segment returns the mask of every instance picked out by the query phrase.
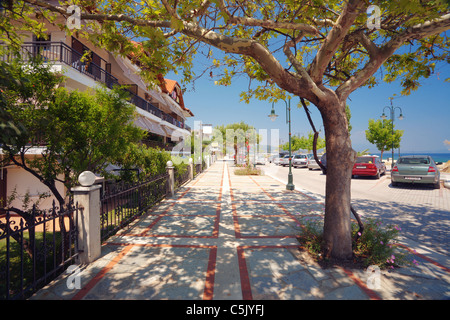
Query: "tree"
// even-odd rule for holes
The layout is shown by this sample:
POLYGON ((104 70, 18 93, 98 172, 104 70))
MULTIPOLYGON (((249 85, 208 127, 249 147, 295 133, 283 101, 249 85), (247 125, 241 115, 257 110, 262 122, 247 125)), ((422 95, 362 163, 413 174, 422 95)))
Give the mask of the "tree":
POLYGON ((221 133, 222 140, 225 136, 225 144, 223 145, 224 153, 230 153, 226 150, 233 148, 235 157, 234 160, 235 164, 237 164, 238 158, 238 149, 245 147, 247 152, 247 165, 249 165, 250 159, 248 152, 248 146, 254 143, 258 143, 260 139, 256 132, 256 130, 253 126, 246 124, 243 120, 242 122, 225 125, 219 125, 214 128, 216 131, 221 133))
POLYGON ((2 69, 7 71, 2 75, 18 80, 1 88, 6 104, 5 110, 15 123, 20 123, 26 130, 14 144, 4 140, 0 141, 4 153, 6 165, 16 165, 26 170, 48 187, 61 206, 64 204, 64 196, 56 189, 56 182, 63 182, 68 189, 74 185, 79 174, 87 170, 99 173, 110 163, 118 162, 132 143, 137 143, 143 138, 144 132, 133 124, 134 114, 134 106, 126 102, 127 96, 123 90, 118 89, 110 90, 99 88, 92 92, 69 91, 63 87, 58 87, 64 79, 50 70, 51 66, 42 64, 40 60, 30 60, 25 64, 17 60, 9 63, 1 62, 2 69), (44 147, 41 155, 31 160, 26 157, 28 150, 36 146, 44 147))
MULTIPOLYGON (((314 138, 314 134, 311 130, 311 132, 309 132, 307 137, 305 136, 293 136, 291 142, 292 150, 296 151, 297 150, 306 150, 310 153, 313 149, 314 138)), ((316 143, 317 149, 321 149, 325 148, 325 140, 319 137, 318 138, 316 143)), ((289 144, 288 142, 284 144, 279 147, 284 150, 288 150, 289 148, 289 144)))
MULTIPOLYGON (((68 191, 74 185, 79 174, 87 169, 100 174, 108 163, 116 163, 122 161, 123 156, 131 145, 137 143, 143 138, 144 132, 133 125, 134 107, 125 100, 126 94, 118 88, 110 91, 102 89, 92 92, 69 91, 65 88, 59 86, 63 80, 62 76, 53 72, 50 65, 45 65, 39 60, 32 59, 24 63, 19 60, 13 60, 8 63, 0 62, 0 87, 2 98, 2 123, 9 123, 9 134, 0 134, 0 145, 3 154, 0 163, 0 167, 18 166, 35 177, 48 188, 58 203, 60 211, 67 207, 66 195, 61 193, 57 187, 58 182, 63 183, 68 191), (31 158, 28 154, 30 148, 42 146, 42 153, 31 158)), ((27 208, 16 208, 7 203, 1 207, 20 215, 31 226, 34 218, 27 208)), ((28 243, 28 252, 32 252, 33 243, 28 243)), ((61 218, 61 231, 65 233, 64 223, 61 218)), ((20 242, 19 235, 15 234, 16 240, 20 242)), ((9 228, 3 223, 0 228, 9 228)))
MULTIPOLYGON (((256 1, 194 0, 188 1, 160 0, 90 2, 74 0, 82 9, 81 17, 90 28, 77 31, 80 36, 85 35, 102 47, 123 54, 133 50, 142 67, 142 74, 153 80, 157 74, 182 68, 185 81, 191 81, 195 76, 193 55, 202 55, 212 63, 208 73, 213 77, 215 70, 220 70, 218 84, 230 85, 234 76, 245 74, 250 78, 249 90, 242 95, 243 99, 257 98, 275 101, 289 95, 295 96, 316 106, 321 114, 325 130, 327 150, 327 173, 324 230, 324 255, 337 258, 348 258, 352 257, 350 218, 350 194, 351 172, 357 154, 352 148, 345 109, 346 102, 351 93, 362 86, 373 86, 381 79, 374 74, 383 66, 383 80, 389 82, 400 78, 404 94, 409 94, 420 85, 420 79, 429 77, 438 62, 449 63, 449 43, 443 33, 450 28, 449 6, 445 2, 416 0, 374 1, 382 16, 367 16, 368 2, 363 0, 333 1, 256 1), (128 41, 132 36, 142 40, 142 47, 137 48, 128 41)), ((12 13, 6 13, 11 19, 22 13, 24 2, 36 6, 35 12, 49 18, 51 12, 67 16, 67 8, 40 0, 24 0, 13 4, 12 13)))
POLYGON ((366 135, 366 139, 371 143, 376 145, 377 149, 381 152, 381 158, 382 160, 384 151, 388 151, 392 148, 399 148, 402 135, 404 131, 402 130, 394 130, 395 126, 393 124, 392 120, 385 119, 379 120, 370 119, 369 121, 368 130, 365 131, 366 135))

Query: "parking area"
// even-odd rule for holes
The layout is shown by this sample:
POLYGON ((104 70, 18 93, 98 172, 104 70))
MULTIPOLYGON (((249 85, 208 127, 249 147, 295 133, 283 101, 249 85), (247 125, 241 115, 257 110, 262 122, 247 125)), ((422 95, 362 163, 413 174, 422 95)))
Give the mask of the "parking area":
MULTIPOLYGON (((422 185, 402 185, 398 187, 392 186, 389 172, 378 179, 367 177, 357 177, 352 179, 352 203, 354 207, 363 218, 379 218, 385 223, 398 224, 402 229, 402 236, 421 242, 439 252, 446 254, 450 254, 450 244, 448 240, 448 236, 450 229, 450 189, 443 187, 435 190, 432 186, 422 185)), ((296 189, 310 192, 324 200, 326 176, 319 170, 311 171, 305 168, 292 168, 293 182, 296 189)), ((283 182, 287 182, 289 168, 268 163, 261 167, 265 173, 283 182)))

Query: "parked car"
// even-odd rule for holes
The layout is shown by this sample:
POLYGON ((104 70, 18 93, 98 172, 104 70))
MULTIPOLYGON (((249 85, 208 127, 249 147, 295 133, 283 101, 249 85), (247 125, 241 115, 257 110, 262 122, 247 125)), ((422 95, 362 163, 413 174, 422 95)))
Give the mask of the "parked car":
POLYGON ((308 161, 307 166, 309 170, 317 169, 321 169, 321 168, 317 162, 316 161, 313 155, 311 155, 308 157, 308 161))
POLYGON ((281 160, 286 156, 286 153, 279 153, 278 157, 275 157, 273 161, 276 165, 280 165, 281 160))
POLYGON ((379 179, 381 175, 386 174, 386 167, 384 163, 380 159, 378 156, 361 156, 357 158, 357 159, 353 167, 352 172, 352 178, 355 176, 373 176, 379 179))
POLYGON ((279 165, 284 166, 290 165, 289 164, 289 155, 287 155, 282 158, 280 158, 280 162, 279 165))
POLYGON ((326 160, 326 153, 325 153, 320 157, 320 161, 322 165, 325 169, 322 169, 323 174, 326 174, 327 161, 326 160))
POLYGON ((292 165, 295 167, 306 167, 307 165, 308 159, 306 154, 298 154, 293 156, 292 165))
POLYGON ((415 155, 413 156, 401 156, 391 171, 391 176, 392 186, 396 186, 400 183, 427 184, 433 184, 435 188, 440 189, 440 173, 435 162, 430 156, 424 155, 423 156, 415 155))
POLYGON ((326 157, 326 153, 324 153, 320 158, 320 160, 321 164, 325 167, 327 166, 326 157))
POLYGON ((265 165, 266 161, 266 158, 263 156, 257 156, 255 162, 256 165, 265 165))

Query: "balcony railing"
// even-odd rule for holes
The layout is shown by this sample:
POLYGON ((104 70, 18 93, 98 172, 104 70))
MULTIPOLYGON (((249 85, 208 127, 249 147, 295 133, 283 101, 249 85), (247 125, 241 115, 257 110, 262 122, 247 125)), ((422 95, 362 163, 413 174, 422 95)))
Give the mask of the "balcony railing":
MULTIPOLYGON (((32 57, 41 56, 45 62, 60 62, 72 67, 82 73, 92 78, 96 81, 103 83, 110 89, 115 85, 120 85, 117 78, 112 75, 103 68, 92 61, 88 61, 82 54, 62 42, 39 41, 35 42, 27 42, 22 45, 20 55, 25 61, 32 57)), ((158 108, 146 100, 128 90, 130 94, 131 103, 163 120, 176 126, 190 131, 191 128, 158 108)), ((8 57, 0 56, 4 62, 8 57)))
POLYGON ((60 62, 72 67, 82 73, 92 78, 96 81, 103 82, 108 88, 112 88, 115 85, 119 85, 118 79, 113 76, 100 66, 86 58, 83 58, 83 54, 78 52, 64 43, 62 42, 36 41, 38 42, 27 42, 22 45, 20 55, 25 61, 33 57, 41 56, 44 62, 60 62))

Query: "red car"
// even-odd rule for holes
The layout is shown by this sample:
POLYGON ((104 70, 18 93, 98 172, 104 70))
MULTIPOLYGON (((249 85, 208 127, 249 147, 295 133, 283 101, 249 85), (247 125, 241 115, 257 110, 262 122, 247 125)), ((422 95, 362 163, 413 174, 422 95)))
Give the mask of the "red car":
POLYGON ((382 174, 386 174, 386 166, 381 161, 378 156, 361 156, 357 158, 356 162, 353 167, 352 174, 352 178, 355 176, 373 176, 379 179, 382 174))

